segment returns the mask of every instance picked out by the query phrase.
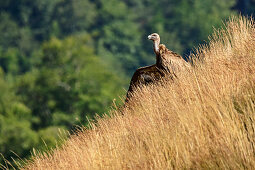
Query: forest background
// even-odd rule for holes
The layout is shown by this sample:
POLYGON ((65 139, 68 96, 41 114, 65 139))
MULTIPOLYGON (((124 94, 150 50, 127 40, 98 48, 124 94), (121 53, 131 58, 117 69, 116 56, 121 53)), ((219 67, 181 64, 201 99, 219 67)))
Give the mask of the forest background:
POLYGON ((11 162, 18 158, 29 158, 32 148, 44 150, 54 147, 59 137, 59 129, 71 131, 80 126, 85 125, 97 114, 101 115, 109 110, 113 104, 115 98, 119 104, 125 94, 131 77, 136 68, 154 63, 155 59, 152 48, 152 44, 147 39, 148 34, 155 32, 159 33, 164 44, 169 48, 187 57, 198 44, 204 44, 213 30, 222 26, 224 20, 228 19, 232 15, 252 15, 255 11, 255 0, 126 0, 5 0, 0 2, 0 155, 0 163, 4 164, 4 158, 11 162))

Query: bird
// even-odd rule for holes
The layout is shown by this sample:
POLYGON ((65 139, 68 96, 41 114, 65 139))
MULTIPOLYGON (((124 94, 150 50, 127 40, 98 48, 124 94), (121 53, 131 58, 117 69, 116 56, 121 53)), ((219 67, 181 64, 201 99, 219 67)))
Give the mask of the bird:
POLYGON ((154 82, 158 81, 161 78, 167 75, 169 75, 172 80, 175 77, 177 72, 185 70, 188 68, 190 68, 190 64, 189 64, 178 54, 166 48, 165 44, 160 44, 160 38, 159 34, 155 33, 153 33, 148 36, 148 39, 153 41, 153 49, 156 56, 156 64, 139 68, 136 70, 131 79, 128 91, 127 92, 127 96, 125 101, 128 102, 135 88, 142 85, 147 85, 154 82))
POLYGON ((167 47, 163 44, 160 44, 160 38, 159 34, 155 33, 153 33, 148 36, 148 39, 153 41, 153 46, 154 52, 156 56, 156 66, 163 71, 177 75, 176 74, 176 73, 189 69, 190 69, 190 64, 183 59, 180 55, 166 48, 167 47))

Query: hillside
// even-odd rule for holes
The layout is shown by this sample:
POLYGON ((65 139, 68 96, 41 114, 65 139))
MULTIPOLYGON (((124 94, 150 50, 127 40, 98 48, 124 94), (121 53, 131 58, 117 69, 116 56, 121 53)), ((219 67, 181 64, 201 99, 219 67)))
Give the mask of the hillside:
POLYGON ((255 26, 254 21, 243 18, 234 18, 229 21, 224 29, 215 32, 207 46, 200 47, 195 54, 192 54, 194 67, 191 72, 179 74, 174 82, 166 78, 156 85, 141 88, 136 91, 130 103, 124 108, 113 110, 111 118, 98 119, 97 125, 92 125, 92 129, 84 130, 72 136, 60 147, 49 153, 36 153, 31 160, 25 165, 24 169, 151 169, 224 169, 252 169, 255 165, 255 130, 255 75, 255 26))

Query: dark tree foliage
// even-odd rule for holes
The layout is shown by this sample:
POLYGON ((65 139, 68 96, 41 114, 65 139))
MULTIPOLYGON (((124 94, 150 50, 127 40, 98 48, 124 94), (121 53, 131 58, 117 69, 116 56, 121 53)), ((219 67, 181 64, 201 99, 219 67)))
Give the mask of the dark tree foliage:
POLYGON ((236 4, 235 5, 234 7, 233 5, 233 9, 237 10, 238 11, 242 14, 247 15, 252 15, 255 11, 255 0, 237 0, 236 4))
POLYGON ((47 127, 53 124, 70 127, 80 122, 82 123, 86 123, 86 116, 91 116, 95 113, 103 113, 110 104, 112 99, 123 93, 121 89, 124 84, 123 79, 107 67, 94 52, 93 48, 88 45, 92 39, 86 35, 79 35, 66 38, 61 40, 54 38, 42 45, 41 54, 37 54, 39 58, 33 70, 19 77, 17 84, 17 93, 22 99, 22 100, 32 111, 33 116, 38 118, 40 121, 33 124, 34 129, 38 130, 38 129, 47 127), (65 115, 64 120, 54 120, 61 118, 61 116, 57 117, 57 115, 61 114, 65 115))

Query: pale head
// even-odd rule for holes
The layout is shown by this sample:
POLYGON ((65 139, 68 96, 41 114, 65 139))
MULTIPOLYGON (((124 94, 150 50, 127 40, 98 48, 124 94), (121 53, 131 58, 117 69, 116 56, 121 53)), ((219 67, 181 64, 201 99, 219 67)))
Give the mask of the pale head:
POLYGON ((160 37, 159 34, 155 33, 153 33, 149 35, 148 38, 149 40, 156 41, 160 41, 160 37))
POLYGON ((159 34, 155 33, 152 33, 152 34, 148 36, 148 39, 153 41, 153 45, 155 54, 158 55, 159 55, 159 50, 160 38, 159 34))

